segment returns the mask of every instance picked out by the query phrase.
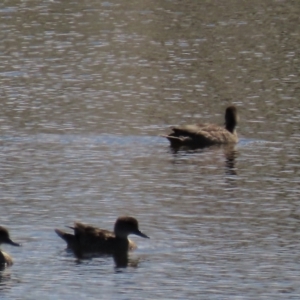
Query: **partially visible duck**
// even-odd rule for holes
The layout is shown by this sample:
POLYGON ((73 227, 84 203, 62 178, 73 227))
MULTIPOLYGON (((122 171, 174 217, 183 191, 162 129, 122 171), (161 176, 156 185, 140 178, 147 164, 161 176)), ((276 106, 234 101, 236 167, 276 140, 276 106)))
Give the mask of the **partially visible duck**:
MULTIPOLYGON (((0 244, 5 244, 3 243, 9 244, 13 246, 20 246, 20 244, 18 244, 12 241, 10 238, 8 230, 4 227, 0 226, 0 244)), ((13 263, 12 257, 7 253, 3 251, 0 248, 0 265, 12 265, 13 263)))
POLYGON ((230 106, 226 108, 225 117, 225 125, 224 127, 213 124, 203 124, 187 125, 175 127, 172 128, 173 132, 168 135, 161 135, 167 138, 170 142, 171 147, 177 148, 182 146, 193 147, 205 147, 213 145, 224 144, 233 144, 238 142, 238 137, 236 132, 236 128, 238 121, 238 117, 237 110, 235 106, 230 106))
POLYGON ((77 222, 75 222, 74 227, 69 227, 74 230, 74 234, 67 233, 61 230, 57 229, 55 231, 62 239, 66 241, 67 247, 73 251, 77 257, 81 257, 88 253, 102 253, 106 254, 125 253, 136 248, 136 246, 134 242, 128 239, 128 235, 134 234, 144 238, 150 238, 139 230, 138 221, 132 217, 120 217, 116 220, 113 232, 77 222))

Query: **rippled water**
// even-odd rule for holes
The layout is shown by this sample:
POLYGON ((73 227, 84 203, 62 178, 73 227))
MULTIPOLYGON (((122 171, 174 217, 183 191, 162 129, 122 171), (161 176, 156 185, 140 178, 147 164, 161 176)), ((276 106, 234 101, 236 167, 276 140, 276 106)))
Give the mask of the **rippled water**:
POLYGON ((186 299, 299 299, 300 255, 299 231, 300 223, 299 152, 300 146, 299 25, 300 6, 297 1, 126 1, 4 1, 0 3, 1 33, 0 56, 0 162, 1 224, 9 228, 13 240, 22 243, 22 248, 3 246, 14 258, 15 265, 0 271, 0 299, 7 299, 186 299), (135 216, 139 221, 141 230, 150 236, 150 240, 133 237, 139 248, 130 255, 127 268, 117 268, 112 258, 104 256, 78 262, 54 233, 53 228, 63 228, 78 220, 111 230, 117 217, 125 214, 135 216), (171 125, 204 121, 223 123, 225 106, 232 103, 236 105, 240 113, 239 134, 241 138, 236 147, 172 152, 167 141, 157 135, 167 133, 171 125))

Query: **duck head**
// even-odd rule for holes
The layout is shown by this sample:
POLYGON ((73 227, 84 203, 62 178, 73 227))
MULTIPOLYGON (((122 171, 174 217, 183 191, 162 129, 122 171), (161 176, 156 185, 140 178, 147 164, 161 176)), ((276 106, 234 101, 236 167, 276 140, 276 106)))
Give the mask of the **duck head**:
POLYGON ((117 238, 118 237, 123 238, 127 238, 129 234, 134 234, 141 237, 145 238, 149 238, 148 236, 143 233, 139 230, 138 222, 135 218, 131 217, 119 217, 116 222, 114 228, 114 232, 117 238))
POLYGON ((1 226, 0 227, 0 244, 7 243, 5 244, 9 244, 13 246, 20 246, 20 244, 13 242, 10 238, 9 233, 7 229, 1 226))

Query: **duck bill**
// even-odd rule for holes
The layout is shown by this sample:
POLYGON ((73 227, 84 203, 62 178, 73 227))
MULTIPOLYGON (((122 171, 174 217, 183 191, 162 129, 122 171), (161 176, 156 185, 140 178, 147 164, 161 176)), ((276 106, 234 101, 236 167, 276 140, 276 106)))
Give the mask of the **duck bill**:
POLYGON ((140 231, 138 231, 134 233, 137 234, 135 235, 145 238, 151 238, 149 237, 140 231))
POLYGON ((22 245, 19 244, 14 242, 10 239, 7 239, 6 243, 11 245, 14 246, 18 246, 18 247, 22 245))

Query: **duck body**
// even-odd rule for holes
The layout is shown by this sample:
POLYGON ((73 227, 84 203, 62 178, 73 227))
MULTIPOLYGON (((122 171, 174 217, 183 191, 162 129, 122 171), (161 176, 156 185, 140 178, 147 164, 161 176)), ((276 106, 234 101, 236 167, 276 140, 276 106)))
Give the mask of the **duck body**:
MULTIPOLYGON (((12 241, 10 238, 8 230, 4 227, 0 226, 0 244, 9 244, 13 246, 20 246, 20 244, 18 244, 12 241)), ((8 266, 13 264, 13 260, 11 256, 7 253, 0 249, 0 266, 7 265, 9 265, 8 266)))
POLYGON ((236 127, 238 119, 236 107, 234 106, 230 106, 226 108, 225 117, 225 125, 224 127, 213 124, 201 124, 187 125, 172 127, 172 133, 168 135, 163 135, 163 137, 166 137, 170 142, 171 147, 179 147, 183 146, 190 147, 206 147, 214 145, 230 144, 234 144, 238 142, 238 137, 236 131, 236 127))
POLYGON ((119 217, 115 224, 114 232, 102 229, 85 224, 77 222, 74 223, 74 227, 70 227, 74 230, 74 235, 58 229, 54 230, 67 244, 67 248, 71 249, 79 258, 85 255, 83 254, 96 253, 110 254, 121 253, 125 253, 136 248, 135 243, 128 239, 128 234, 135 234, 145 238, 149 237, 139 231, 136 219, 129 217, 119 217))
POLYGON ((4 265, 11 266, 13 264, 13 260, 11 256, 7 253, 2 250, 0 250, 0 265, 4 265))

